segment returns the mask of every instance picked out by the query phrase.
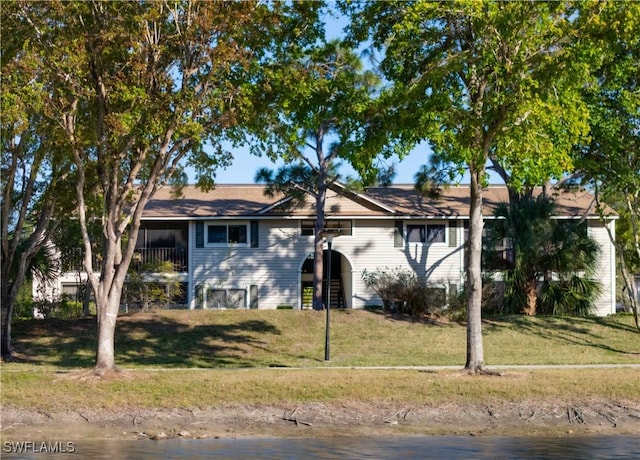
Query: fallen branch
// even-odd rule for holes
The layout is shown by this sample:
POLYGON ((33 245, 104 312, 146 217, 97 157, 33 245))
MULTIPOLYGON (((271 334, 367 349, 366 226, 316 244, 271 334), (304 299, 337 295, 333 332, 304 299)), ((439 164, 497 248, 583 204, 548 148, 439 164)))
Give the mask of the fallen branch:
POLYGON ((410 406, 409 408, 404 408, 397 411, 396 413, 384 420, 384 423, 391 423, 392 419, 402 417, 402 419, 406 419, 406 418, 408 414, 411 410, 410 406))
POLYGON ((584 424, 586 423, 584 417, 582 413, 578 408, 573 407, 569 407, 568 406, 567 411, 569 422, 571 424, 575 423, 584 424))
POLYGON ((295 417, 294 416, 297 411, 298 411, 298 407, 296 407, 288 416, 285 410, 285 412, 282 417, 283 420, 295 423, 296 425, 297 426, 302 425, 309 426, 313 426, 312 423, 307 422, 300 420, 299 420, 295 417))

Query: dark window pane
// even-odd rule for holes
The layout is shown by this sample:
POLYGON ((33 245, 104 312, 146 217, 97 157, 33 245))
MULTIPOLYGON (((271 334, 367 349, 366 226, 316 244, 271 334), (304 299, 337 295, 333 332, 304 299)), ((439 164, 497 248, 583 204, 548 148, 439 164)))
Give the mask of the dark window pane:
POLYGON ((352 235, 352 220, 327 220, 325 223, 325 229, 333 231, 341 235, 352 235))
POLYGON ((407 241, 411 243, 425 243, 425 229, 424 225, 407 225, 407 241))
POLYGON ((209 225, 207 228, 207 242, 212 244, 219 243, 227 243, 227 226, 225 225, 219 226, 221 225, 209 225))
POLYGON ((427 226, 427 243, 445 243, 445 233, 446 229, 445 225, 441 224, 435 225, 432 224, 427 226))
POLYGON ((301 235, 314 235, 315 222, 312 220, 305 220, 301 221, 301 235))
POLYGON ((229 243, 233 243, 246 244, 247 242, 247 225, 229 225, 229 243))
POLYGON ((147 229, 147 248, 172 248, 176 247, 176 235, 177 231, 172 229, 147 229))

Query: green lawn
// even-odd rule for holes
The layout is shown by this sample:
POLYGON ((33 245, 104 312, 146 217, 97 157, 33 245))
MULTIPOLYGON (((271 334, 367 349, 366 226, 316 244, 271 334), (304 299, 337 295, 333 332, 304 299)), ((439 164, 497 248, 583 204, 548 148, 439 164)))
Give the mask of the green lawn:
MULTIPOLYGON (((356 366, 408 366, 447 365, 463 367, 465 360, 466 328, 463 324, 412 320, 405 317, 390 317, 380 312, 358 311, 332 311, 331 338, 331 363, 324 363, 324 313, 311 311, 169 311, 120 317, 117 330, 117 362, 128 371, 123 377, 104 381, 88 378, 85 372, 65 372, 71 369, 89 369, 93 366, 95 342, 95 319, 18 321, 13 325, 17 362, 2 364, 2 403, 16 407, 66 411, 73 408, 184 407, 322 402, 416 402, 435 404, 446 402, 509 401, 554 398, 598 398, 639 400, 640 371, 634 368, 521 370, 507 371, 502 377, 482 376, 471 377, 456 370, 438 371, 357 369, 356 366)), ((515 317, 488 319, 484 322, 485 361, 488 366, 504 364, 625 364, 640 363, 640 338, 629 315, 606 318, 515 317)))
MULTIPOLYGON (((215 368, 345 366, 389 366, 464 365, 466 353, 466 329, 464 324, 445 322, 415 321, 407 317, 392 317, 379 312, 359 310, 333 311, 331 317, 331 363, 324 363, 325 312, 282 310, 272 311, 232 310, 226 311, 167 311, 123 316, 119 318, 116 335, 116 358, 119 365, 126 368, 165 368, 188 367, 215 368)), ((635 331, 631 315, 604 318, 510 317, 486 319, 483 326, 485 362, 488 366, 495 365, 638 363, 640 359, 640 335, 635 331)), ((94 319, 38 320, 16 321, 13 328, 14 346, 19 363, 5 364, 5 368, 25 368, 28 364, 72 368, 89 368, 94 362, 96 328, 94 319)))

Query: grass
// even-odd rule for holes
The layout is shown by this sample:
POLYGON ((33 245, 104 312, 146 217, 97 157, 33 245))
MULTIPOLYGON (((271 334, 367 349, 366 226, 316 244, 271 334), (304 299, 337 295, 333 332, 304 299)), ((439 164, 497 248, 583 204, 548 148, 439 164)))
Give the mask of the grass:
MULTIPOLYGON (((168 311, 127 315, 119 318, 116 334, 116 352, 118 364, 126 368, 192 368, 303 367, 324 366, 325 317, 324 312, 286 310, 270 311, 232 310, 226 311, 168 311)), ((623 364, 640 362, 640 335, 634 330, 631 315, 603 318, 509 317, 484 320, 483 328, 485 361, 487 365, 600 364, 604 363, 623 364)), ((441 322, 415 321, 407 317, 392 317, 379 312, 359 310, 332 311, 331 322, 331 367, 367 366, 464 365, 466 353, 466 329, 464 324, 441 322)), ((95 355, 95 319, 77 319, 73 320, 24 320, 14 322, 14 346, 19 362, 4 367, 23 367, 28 363, 66 369, 92 367, 95 355)))
MULTIPOLYGON (((437 403, 569 397, 583 399, 595 397, 638 401, 639 370, 631 368, 527 370, 509 371, 503 378, 470 376, 456 371, 357 369, 361 366, 409 366, 446 365, 464 367, 467 330, 463 324, 412 320, 370 311, 332 311, 331 336, 331 363, 324 363, 324 313, 311 311, 168 311, 119 317, 116 336, 117 363, 129 371, 124 379, 101 381, 80 379, 76 370, 92 367, 95 351, 95 319, 15 321, 13 331, 17 362, 2 364, 2 402, 18 407, 52 410, 74 407, 107 408, 130 407, 195 407, 246 404, 283 404, 289 402, 405 402, 437 403)), ((630 315, 605 318, 508 317, 484 320, 485 361, 487 365, 604 364, 640 363, 640 335, 635 330, 630 315)))
POLYGON ((86 381, 67 374, 53 376, 47 372, 33 372, 29 374, 18 372, 3 373, 2 398, 13 406, 47 411, 66 410, 77 408, 113 410, 124 407, 157 408, 190 408, 223 407, 239 405, 270 405, 301 404, 313 402, 347 404, 352 401, 370 404, 389 403, 423 404, 436 405, 441 404, 490 403, 496 401, 514 402, 569 397, 576 400, 599 398, 615 400, 638 400, 638 379, 632 378, 630 369, 543 370, 511 372, 500 378, 489 376, 473 377, 454 371, 422 372, 411 370, 330 369, 271 369, 172 371, 131 371, 127 378, 103 381, 86 381), (33 393, 33 388, 38 388, 36 398, 33 393))

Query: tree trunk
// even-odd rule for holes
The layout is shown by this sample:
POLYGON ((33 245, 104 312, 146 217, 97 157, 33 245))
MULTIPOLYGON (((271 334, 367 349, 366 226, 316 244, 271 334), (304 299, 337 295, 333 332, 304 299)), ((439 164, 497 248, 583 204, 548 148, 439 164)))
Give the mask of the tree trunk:
POLYGON ((118 368, 115 363, 115 333, 116 323, 120 300, 120 293, 113 288, 107 295, 98 297, 96 299, 98 313, 97 320, 98 336, 96 362, 94 369, 95 373, 99 375, 104 375, 113 372, 117 372, 118 368))
POLYGON ((3 361, 8 362, 12 361, 13 358, 12 354, 11 333, 11 323, 15 302, 9 300, 8 290, 9 292, 8 286, 2 285, 1 326, 2 327, 1 334, 1 357, 3 361))
POLYGON ((523 309, 523 314, 531 316, 535 316, 537 312, 537 280, 532 280, 527 282, 526 282, 524 287, 526 295, 527 301, 527 305, 523 309))
POLYGON ((2 336, 0 342, 0 355, 3 361, 8 362, 13 361, 12 348, 12 322, 15 304, 19 291, 23 284, 26 276, 26 272, 32 258, 39 248, 32 244, 23 252, 18 256, 17 268, 17 272, 12 282, 5 278, 10 271, 10 261, 6 261, 7 266, 3 266, 4 270, 1 289, 1 299, 0 314, 1 318, 2 336))
POLYGON ((482 208, 482 179, 483 171, 470 166, 471 183, 470 188, 470 213, 468 250, 468 261, 466 269, 467 309, 467 356, 465 369, 472 373, 477 373, 482 371, 484 367, 483 348, 483 342, 481 324, 482 283, 481 268, 482 230, 483 225, 482 208))
POLYGON ((325 228, 324 210, 326 198, 326 186, 320 185, 318 188, 318 193, 316 197, 316 215, 314 243, 313 288, 313 310, 323 310, 325 307, 323 303, 324 256, 324 239, 322 233, 325 228))
POLYGON ((85 284, 84 291, 82 306, 82 312, 83 316, 89 316, 90 314, 90 304, 92 289, 91 284, 88 280, 85 284))

